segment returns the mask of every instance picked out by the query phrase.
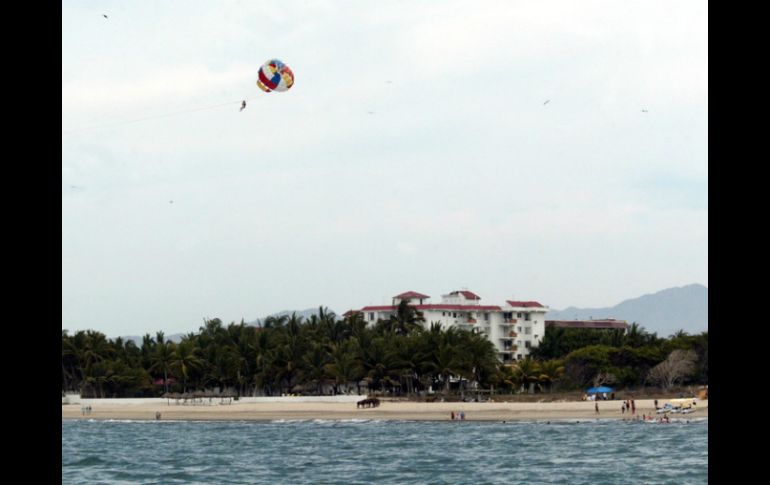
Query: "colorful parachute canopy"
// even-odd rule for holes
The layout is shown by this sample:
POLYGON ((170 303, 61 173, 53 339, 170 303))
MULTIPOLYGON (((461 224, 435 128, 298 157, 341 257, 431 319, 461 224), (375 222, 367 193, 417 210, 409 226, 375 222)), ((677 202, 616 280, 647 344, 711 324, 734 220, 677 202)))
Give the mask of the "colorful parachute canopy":
POLYGON ((266 92, 275 91, 286 91, 291 88, 294 82, 294 74, 288 66, 279 60, 275 59, 271 59, 264 63, 259 70, 257 84, 259 88, 266 92))

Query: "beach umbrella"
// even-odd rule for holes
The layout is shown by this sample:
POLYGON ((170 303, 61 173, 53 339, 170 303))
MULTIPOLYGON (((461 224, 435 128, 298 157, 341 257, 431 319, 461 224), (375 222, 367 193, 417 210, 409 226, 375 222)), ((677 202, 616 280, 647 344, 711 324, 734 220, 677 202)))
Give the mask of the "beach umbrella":
POLYGON ((590 388, 585 391, 589 394, 600 393, 609 393, 613 392, 613 388, 608 387, 604 386, 599 386, 601 387, 594 387, 590 388))

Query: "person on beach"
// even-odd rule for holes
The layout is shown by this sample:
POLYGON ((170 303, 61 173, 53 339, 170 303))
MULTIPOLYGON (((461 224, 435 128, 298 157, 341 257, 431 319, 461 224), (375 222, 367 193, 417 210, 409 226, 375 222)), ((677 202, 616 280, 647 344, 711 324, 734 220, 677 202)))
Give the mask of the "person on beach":
POLYGON ((453 420, 455 420, 455 415, 454 411, 451 411, 450 415, 450 419, 453 420))
POLYGON ((460 420, 465 420, 465 415, 464 411, 461 411, 460 414, 460 420))
POLYGON ((596 402, 595 405, 595 410, 596 414, 599 414, 599 409, 598 402, 596 402))
POLYGON ((621 406, 621 414, 624 414, 626 410, 626 406, 624 401, 621 406))
POLYGON ((156 412, 155 418, 156 420, 160 420, 161 418, 161 414, 160 412, 156 412))
POLYGON ((658 401, 656 398, 654 401, 654 406, 657 411, 658 408, 658 401))
POLYGON ((635 409, 636 411, 635 405, 635 401, 633 400, 631 400, 631 407, 632 415, 635 415, 635 409))

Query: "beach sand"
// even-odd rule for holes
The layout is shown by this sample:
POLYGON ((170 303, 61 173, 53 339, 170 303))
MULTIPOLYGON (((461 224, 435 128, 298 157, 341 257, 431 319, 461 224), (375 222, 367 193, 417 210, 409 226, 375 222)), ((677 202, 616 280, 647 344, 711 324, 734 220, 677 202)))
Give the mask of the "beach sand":
MULTIPOLYGON (((355 403, 298 402, 268 403, 253 403, 235 401, 230 404, 190 404, 160 403, 156 400, 146 402, 115 403, 113 399, 103 403, 90 399, 91 413, 83 416, 80 404, 62 404, 62 419, 96 419, 154 420, 156 412, 160 412, 163 420, 251 420, 255 421, 319 419, 330 420, 368 419, 393 420, 443 421, 450 419, 450 413, 464 411, 466 420, 475 421, 556 420, 616 419, 632 418, 630 413, 621 414, 621 401, 599 401, 599 414, 595 412, 595 403, 584 401, 545 403, 483 402, 479 403, 453 402, 423 403, 382 399, 378 408, 357 409, 355 403)), ((674 414, 670 415, 672 419, 691 419, 708 417, 708 400, 697 400, 697 411, 688 415, 674 414)), ((638 416, 645 414, 655 414, 653 400, 636 400, 636 412, 638 416)))

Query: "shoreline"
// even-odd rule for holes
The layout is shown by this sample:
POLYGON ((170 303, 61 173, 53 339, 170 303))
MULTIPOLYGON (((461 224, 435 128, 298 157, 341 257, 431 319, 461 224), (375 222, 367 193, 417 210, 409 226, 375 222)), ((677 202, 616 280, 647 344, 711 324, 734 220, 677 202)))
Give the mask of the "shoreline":
MULTIPOLYGON (((157 412, 161 412, 161 420, 178 421, 274 421, 287 420, 302 421, 319 419, 336 421, 344 420, 441 421, 450 421, 450 413, 465 412, 465 421, 550 421, 612 419, 616 420, 633 419, 644 414, 656 416, 653 399, 636 400, 636 416, 621 412, 622 401, 599 401, 599 414, 595 412, 595 402, 582 401, 546 403, 494 402, 444 402, 432 403, 382 400, 378 408, 357 408, 355 403, 347 402, 270 402, 234 402, 230 404, 183 404, 148 402, 119 403, 114 400, 102 403, 96 399, 88 401, 92 411, 84 416, 81 404, 62 404, 62 420, 119 420, 154 421, 157 412)), ((689 414, 668 414, 672 420, 690 420, 708 417, 708 400, 695 399, 697 411, 689 414)))

